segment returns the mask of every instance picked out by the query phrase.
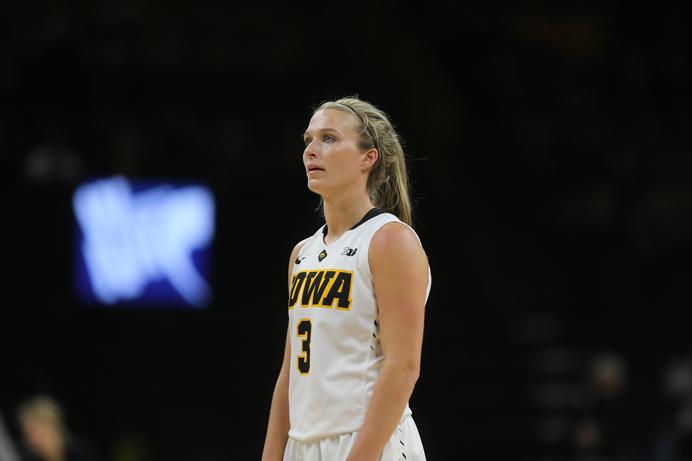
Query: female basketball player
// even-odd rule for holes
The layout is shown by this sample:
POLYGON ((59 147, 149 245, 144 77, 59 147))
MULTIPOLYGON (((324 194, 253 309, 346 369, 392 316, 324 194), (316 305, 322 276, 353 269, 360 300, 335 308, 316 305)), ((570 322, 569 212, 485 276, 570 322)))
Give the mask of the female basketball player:
POLYGON ((321 197, 326 224, 314 234, 296 245, 289 259, 289 321, 283 363, 274 389, 262 460, 355 461, 425 460, 424 450, 408 402, 419 374, 424 325, 424 310, 431 283, 430 271, 425 251, 411 226, 411 211, 405 157, 397 135, 386 115, 368 102, 354 97, 323 103, 314 113, 304 134, 305 146, 303 157, 308 188, 321 197))

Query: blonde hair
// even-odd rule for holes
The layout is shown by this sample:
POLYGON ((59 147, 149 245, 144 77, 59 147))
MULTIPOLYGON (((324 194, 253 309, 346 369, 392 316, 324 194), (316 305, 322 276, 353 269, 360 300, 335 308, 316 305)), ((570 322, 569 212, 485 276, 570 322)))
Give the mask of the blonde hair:
POLYGON ((25 401, 19 406, 17 411, 18 419, 23 423, 27 423, 31 421, 40 421, 51 425, 57 429, 61 434, 66 435, 66 428, 62 409, 56 400, 47 395, 37 395, 25 401))
POLYGON ((389 119, 387 114, 372 104, 354 96, 323 102, 313 113, 327 109, 333 109, 353 113, 360 120, 362 127, 360 134, 359 147, 364 150, 373 148, 377 149, 379 155, 370 172, 367 183, 368 193, 373 204, 377 207, 396 215, 399 219, 407 224, 412 226, 412 208, 409 189, 410 185, 407 170, 406 160, 400 138, 389 119))

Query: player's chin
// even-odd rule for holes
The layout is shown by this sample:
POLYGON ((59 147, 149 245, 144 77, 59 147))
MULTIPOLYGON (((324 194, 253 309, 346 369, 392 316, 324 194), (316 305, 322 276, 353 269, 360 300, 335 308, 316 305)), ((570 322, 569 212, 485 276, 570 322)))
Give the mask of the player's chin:
POLYGON ((307 182, 307 186, 310 191, 320 194, 324 189, 324 182, 318 179, 310 178, 308 178, 307 182))

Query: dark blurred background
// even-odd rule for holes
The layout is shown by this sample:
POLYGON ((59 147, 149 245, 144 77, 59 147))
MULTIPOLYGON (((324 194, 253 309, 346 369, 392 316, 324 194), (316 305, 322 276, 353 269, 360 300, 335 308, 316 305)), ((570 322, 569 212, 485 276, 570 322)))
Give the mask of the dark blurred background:
POLYGON ((259 459, 273 385, 281 360, 286 321, 285 269, 292 246, 320 226, 316 197, 307 190, 301 163, 302 135, 315 104, 354 93, 387 111, 404 139, 416 203, 415 226, 428 252, 434 282, 428 306, 422 373, 410 403, 430 460, 560 460, 629 459, 663 461, 692 459, 691 240, 692 194, 691 37, 687 19, 676 10, 605 2, 512 6, 424 2, 406 6, 391 2, 336 4, 317 3, 105 2, 48 3, 27 1, 4 6, 0 19, 0 170, 3 174, 4 292, 0 317, 0 412, 7 436, 20 448, 26 443, 17 413, 22 402, 37 394, 49 394, 61 404, 68 429, 102 461, 216 460, 259 459), (73 233, 72 193, 85 179, 117 174, 137 178, 204 182, 215 192, 217 216, 212 265, 213 302, 206 310, 84 306, 76 299, 72 283, 73 233))

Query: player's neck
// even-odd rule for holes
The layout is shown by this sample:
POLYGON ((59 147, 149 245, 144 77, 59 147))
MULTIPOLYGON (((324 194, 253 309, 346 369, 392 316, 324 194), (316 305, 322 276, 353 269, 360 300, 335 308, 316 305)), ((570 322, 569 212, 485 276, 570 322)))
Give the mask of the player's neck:
POLYGON ((341 197, 337 200, 331 199, 324 199, 323 205, 325 218, 328 228, 328 232, 324 239, 327 244, 337 239, 361 220, 368 211, 374 207, 368 196, 365 195, 360 197, 341 197))

